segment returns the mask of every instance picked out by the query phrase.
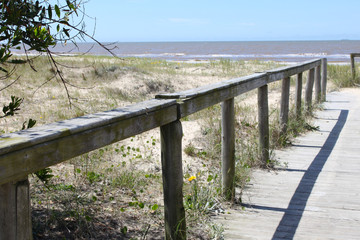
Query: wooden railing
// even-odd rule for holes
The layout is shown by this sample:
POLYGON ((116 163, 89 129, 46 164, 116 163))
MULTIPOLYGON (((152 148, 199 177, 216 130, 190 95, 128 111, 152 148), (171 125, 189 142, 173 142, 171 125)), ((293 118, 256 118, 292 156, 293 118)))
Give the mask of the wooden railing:
POLYGON ((280 113, 280 121, 283 133, 286 129, 288 120, 289 104, 290 76, 297 75, 295 102, 297 114, 301 114, 302 77, 304 70, 309 72, 305 90, 305 109, 310 110, 312 104, 313 86, 315 85, 315 101, 325 100, 326 94, 326 73, 327 60, 323 58, 244 77, 229 80, 198 88, 175 93, 157 95, 156 98, 126 107, 66 120, 26 130, 0 136, 0 239, 31 239, 32 234, 28 174, 64 161, 74 157, 155 128, 160 127, 161 137, 161 155, 164 197, 165 221, 165 231, 166 239, 186 239, 186 226, 183 202, 182 143, 182 126, 179 119, 218 103, 222 103, 222 180, 224 197, 231 200, 234 194, 235 153, 234 120, 234 97, 254 89, 258 89, 259 136, 261 158, 265 163, 269 158, 269 135, 268 84, 282 79, 282 89, 280 113))
POLYGON ((352 53, 350 54, 351 70, 352 74, 352 78, 355 79, 356 74, 355 65, 355 57, 360 57, 360 53, 352 53))

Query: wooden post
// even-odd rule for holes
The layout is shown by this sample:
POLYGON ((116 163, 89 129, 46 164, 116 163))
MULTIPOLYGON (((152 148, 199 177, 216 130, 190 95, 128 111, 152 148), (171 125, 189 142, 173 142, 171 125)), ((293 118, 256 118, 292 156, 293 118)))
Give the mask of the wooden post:
POLYGON ((30 199, 29 186, 29 182, 27 176, 24 180, 16 182, 11 182, 4 184, 0 186, 0 240, 15 240, 19 239, 32 240, 31 210, 30 199))
POLYGON ((222 113, 222 150, 221 148, 222 154, 222 182, 223 194, 226 200, 233 200, 235 195, 234 179, 235 173, 235 130, 234 123, 235 125, 234 112, 234 97, 225 101, 221 103, 222 113))
POLYGON ((290 84, 290 77, 288 77, 282 80, 281 106, 280 107, 280 134, 282 135, 286 134, 288 121, 289 105, 290 84))
POLYGON ((321 67, 320 65, 315 68, 315 99, 318 104, 321 100, 321 67))
POLYGON ((322 68, 321 81, 321 91, 322 101, 326 101, 326 97, 327 81, 327 60, 328 59, 324 58, 322 60, 322 66, 321 64, 322 68))
POLYGON ((268 99, 268 85, 265 85, 259 88, 258 89, 258 108, 259 140, 259 148, 261 156, 261 161, 263 165, 267 164, 270 158, 269 153, 269 120, 268 99))
POLYGON ((165 238, 168 240, 186 239, 186 228, 185 213, 183 203, 183 181, 182 158, 182 136, 183 134, 181 122, 179 120, 160 127, 161 137, 161 152, 162 172, 163 182, 165 217, 165 238))
POLYGON ((305 98, 306 112, 309 113, 311 112, 312 104, 312 97, 314 81, 314 69, 310 69, 308 73, 308 79, 306 85, 305 94, 305 98))
POLYGON ((298 73, 300 74, 297 74, 296 84, 295 97, 295 103, 296 115, 297 119, 299 119, 301 115, 301 111, 302 97, 302 77, 303 73, 298 73))
POLYGON ((355 59, 355 54, 350 54, 351 61, 351 65, 352 79, 355 79, 356 74, 355 69, 355 61, 354 57, 355 59))

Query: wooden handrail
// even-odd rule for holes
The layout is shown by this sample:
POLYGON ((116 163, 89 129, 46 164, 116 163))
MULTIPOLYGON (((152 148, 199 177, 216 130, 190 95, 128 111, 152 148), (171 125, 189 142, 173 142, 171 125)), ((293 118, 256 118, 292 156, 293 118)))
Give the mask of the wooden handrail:
MULTIPOLYGON (((280 122, 285 132, 289 107, 289 91, 290 77, 296 74, 301 82, 303 73, 309 70, 309 80, 306 85, 305 100, 307 109, 311 108, 314 79, 316 88, 315 92, 317 100, 326 100, 326 59, 317 59, 244 77, 224 81, 206 86, 180 92, 156 95, 155 99, 142 102, 126 107, 66 120, 0 136, 0 236, 6 236, 6 239, 15 239, 19 236, 24 236, 31 234, 30 202, 27 175, 36 171, 56 164, 107 145, 158 127, 161 127, 161 154, 164 194, 166 238, 171 239, 186 239, 186 231, 185 214, 182 202, 182 168, 181 145, 182 129, 180 119, 213 105, 222 102, 222 117, 223 141, 222 145, 223 177, 223 192, 227 199, 232 199, 234 192, 234 176, 235 172, 234 149, 234 97, 258 88, 259 136, 261 159, 266 163, 269 159, 268 89, 267 85, 272 82, 283 80, 280 122)), ((301 112, 301 91, 302 85, 298 81, 296 102, 297 113, 301 112)))
POLYGON ((0 136, 0 184, 24 178, 24 176, 39 170, 56 164, 77 156, 141 133, 177 120, 177 106, 175 100, 163 100, 154 99, 143 102, 131 106, 88 115, 68 120, 58 122, 0 136))

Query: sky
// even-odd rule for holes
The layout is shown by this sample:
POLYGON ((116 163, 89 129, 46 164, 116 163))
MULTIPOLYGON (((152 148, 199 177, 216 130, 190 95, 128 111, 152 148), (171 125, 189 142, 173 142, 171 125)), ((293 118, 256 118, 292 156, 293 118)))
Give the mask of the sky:
MULTIPOLYGON (((345 39, 360 40, 360 16, 359 12, 360 6, 359 0, 271 0, 148 0, 91 0, 85 4, 86 14, 96 19, 95 39, 104 42, 152 42, 175 41, 269 41, 292 40, 341 40, 345 39)), ((87 17, 86 22, 88 32, 92 32, 95 20, 87 17)))

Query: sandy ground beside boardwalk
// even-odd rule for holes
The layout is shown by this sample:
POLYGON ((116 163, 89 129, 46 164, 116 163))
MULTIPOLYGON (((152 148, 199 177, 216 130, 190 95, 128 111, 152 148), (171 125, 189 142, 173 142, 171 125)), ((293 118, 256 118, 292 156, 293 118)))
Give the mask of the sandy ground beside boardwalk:
MULTIPOLYGON (((153 98, 156 94, 180 91, 210 84, 229 79, 275 68, 279 64, 271 62, 230 62, 226 61, 193 63, 179 62, 172 63, 156 60, 131 59, 126 62, 97 58, 91 60, 67 58, 63 62, 72 68, 61 68, 64 75, 75 87, 68 85, 69 93, 73 106, 69 108, 67 95, 61 82, 53 81, 41 86, 51 75, 51 71, 48 67, 41 68, 40 74, 43 78, 35 78, 33 74, 23 70, 20 81, 12 88, 6 89, 0 97, 3 102, 13 94, 24 98, 23 109, 18 115, 9 119, 5 119, 0 123, 2 129, 7 132, 16 130, 25 121, 30 118, 37 120, 39 125, 129 105, 140 101, 153 98)), ((75 186, 78 195, 88 199, 100 198, 99 191, 104 192, 113 200, 109 202, 105 201, 96 204, 97 209, 85 206, 100 215, 109 216, 117 222, 122 224, 126 224, 130 231, 135 232, 151 223, 151 229, 155 231, 163 229, 159 217, 154 217, 151 211, 145 218, 143 212, 138 212, 128 207, 128 203, 134 201, 134 196, 149 205, 156 204, 162 205, 161 185, 157 183, 147 189, 136 189, 136 194, 125 188, 117 189, 107 189, 109 170, 114 166, 121 166, 116 171, 122 172, 140 172, 142 176, 147 175, 161 177, 160 136, 159 129, 154 129, 105 148, 52 167, 56 183, 75 186), (141 154, 142 158, 136 158, 118 153, 123 146, 141 154), (119 212, 124 207, 130 210, 125 212, 129 215, 133 214, 135 222, 127 223, 127 219, 119 212), (89 176, 82 173, 94 173, 100 183, 83 184, 89 180, 89 176)), ((205 148, 204 120, 211 118, 220 118, 220 116, 211 116, 204 113, 199 113, 182 120, 183 130, 183 149, 190 145, 200 152, 205 148)), ((191 156, 183 153, 183 163, 184 173, 189 175, 206 174, 208 161, 207 157, 191 156)), ((236 104, 246 106, 256 113, 257 98, 256 91, 236 97, 236 104)), ((270 105, 275 106, 280 102, 280 82, 271 84, 269 88, 270 105)), ((41 212, 50 210, 40 202, 45 201, 44 193, 35 193, 34 208, 41 212)), ((49 206, 64 196, 53 196, 49 192, 47 196, 49 206)), ((295 95, 292 88, 291 99, 295 95)), ((32 179, 34 185, 37 179, 32 179)), ((54 204, 55 209, 60 207, 54 204)), ((238 118, 242 117, 240 113, 238 118)))

